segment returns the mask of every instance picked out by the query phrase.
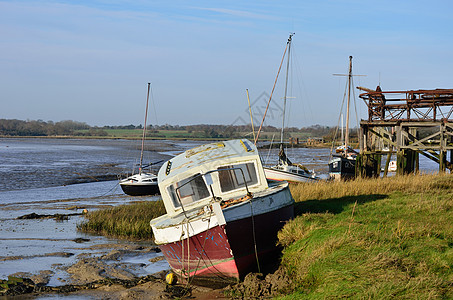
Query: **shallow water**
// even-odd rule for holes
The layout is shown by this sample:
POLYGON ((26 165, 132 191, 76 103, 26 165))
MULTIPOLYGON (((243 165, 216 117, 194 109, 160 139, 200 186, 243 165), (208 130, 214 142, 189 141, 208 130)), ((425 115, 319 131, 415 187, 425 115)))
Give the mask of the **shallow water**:
MULTIPOLYGON (((138 245, 135 243, 82 233, 76 230, 76 225, 84 220, 82 215, 70 216, 68 220, 58 221, 52 218, 46 219, 17 219, 17 217, 33 213, 50 215, 57 214, 81 214, 84 209, 91 210, 123 204, 133 201, 144 200, 154 201, 159 197, 131 197, 123 194, 117 180, 101 181, 110 177, 115 178, 123 172, 130 172, 139 155, 139 150, 133 147, 138 141, 114 140, 71 140, 49 139, 0 139, 0 279, 4 279, 9 275, 23 272, 25 276, 37 275, 48 269, 50 276, 48 284, 54 286, 67 283, 68 275, 63 269, 79 260, 78 256, 88 252, 92 255, 105 255, 117 245, 138 245), (87 240, 80 244, 80 239, 87 240), (77 184, 72 182, 85 182, 77 184)), ((169 267, 165 260, 154 263, 148 262, 151 258, 162 255, 157 253, 146 253, 142 255, 132 255, 124 261, 137 276, 154 273, 169 267)), ((146 151, 150 161, 164 159, 168 157, 157 152, 146 151)), ((178 151, 177 147, 160 143, 154 143, 156 147, 178 151)), ((142 246, 153 246, 149 241, 142 246)))

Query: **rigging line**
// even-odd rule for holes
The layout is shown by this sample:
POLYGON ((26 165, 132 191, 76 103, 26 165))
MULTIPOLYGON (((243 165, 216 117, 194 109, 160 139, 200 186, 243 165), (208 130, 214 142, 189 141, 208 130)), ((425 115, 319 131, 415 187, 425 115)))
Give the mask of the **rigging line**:
POLYGON ((148 108, 149 99, 150 89, 150 83, 148 83, 147 94, 147 99, 145 112, 145 116, 143 133, 141 147, 140 163, 139 168, 139 173, 141 176, 142 170, 143 155, 144 147, 144 142, 146 138, 146 128, 147 124, 148 108))
POLYGON ((347 85, 347 81, 344 89, 344 93, 341 106, 340 109, 340 114, 338 119, 337 126, 335 131, 334 138, 332 142, 330 153, 329 160, 333 157, 333 150, 336 140, 337 135, 341 120, 341 114, 344 108, 344 105, 346 97, 347 85))
POLYGON ((275 79, 273 87, 270 95, 269 100, 266 107, 265 112, 264 114, 255 140, 254 143, 256 145, 262 128, 267 112, 270 104, 275 87, 277 82, 278 78, 282 65, 283 64, 287 49, 288 49, 289 41, 288 41, 286 45, 282 59, 278 70, 277 75, 275 79))
POLYGON ((188 275, 190 281, 190 241, 189 236, 190 238, 189 225, 189 220, 187 223, 187 259, 188 275))
POLYGON ((107 192, 102 195, 94 197, 95 198, 103 197, 110 193, 110 192, 114 191, 118 188, 119 184, 119 182, 117 182, 113 188, 112 188, 107 192))
MULTIPOLYGON (((293 97, 293 77, 294 79, 293 72, 293 67, 291 66, 289 69, 290 75, 290 79, 289 86, 290 84, 289 92, 290 96, 285 98, 289 99, 292 99, 296 97, 293 97)), ((289 101, 288 109, 286 120, 286 124, 284 124, 285 128, 289 128, 288 127, 290 123, 291 115, 291 107, 292 101, 289 101)), ((289 59, 292 65, 293 57, 293 54, 294 50, 289 52, 288 51, 289 59)))
POLYGON ((360 133, 359 128, 360 128, 359 124, 359 120, 358 116, 357 107, 356 99, 354 86, 354 82, 353 78, 351 78, 352 84, 353 95, 354 105, 355 112, 356 118, 356 125, 357 137, 360 138, 360 133))
POLYGON ((256 135, 255 137, 255 132, 253 120, 253 116, 250 103, 249 93, 248 89, 246 89, 248 102, 249 108, 249 110, 251 121, 252 130, 253 134, 253 138, 255 141, 256 135))
MULTIPOLYGON (((292 59, 294 67, 293 67, 295 74, 296 72, 295 78, 296 77, 301 80, 296 80, 297 85, 299 92, 301 100, 301 104, 303 117, 304 120, 307 120, 307 117, 303 108, 304 106, 303 99, 308 99, 308 94, 306 94, 306 90, 301 87, 304 86, 304 85, 302 73, 299 61, 298 60, 298 56, 294 54, 297 52, 294 50, 296 45, 292 43, 293 50, 292 55, 292 59), (305 93, 301 92, 304 91, 305 93), (302 85, 301 83, 302 80, 302 85)), ((309 102, 307 102, 308 106, 309 113, 312 114, 311 107, 309 106, 309 102)))
POLYGON ((156 121, 156 125, 158 124, 158 120, 157 116, 156 105, 154 99, 154 97, 153 92, 151 87, 151 97, 153 109, 156 121))
POLYGON ((275 135, 276 134, 273 134, 270 145, 268 152, 268 154, 265 161, 265 163, 266 165, 269 159, 270 154, 272 147, 275 135))

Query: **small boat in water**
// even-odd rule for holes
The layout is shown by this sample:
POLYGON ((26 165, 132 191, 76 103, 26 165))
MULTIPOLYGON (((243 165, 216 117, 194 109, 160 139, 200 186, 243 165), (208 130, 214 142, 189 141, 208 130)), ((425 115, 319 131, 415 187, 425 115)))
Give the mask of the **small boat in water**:
POLYGON ((204 145, 188 150, 170 160, 161 167, 158 174, 159 187, 166 210, 166 214, 150 221, 155 240, 172 269, 183 280, 194 279, 200 282, 222 282, 237 281, 251 271, 260 269, 269 259, 274 260, 278 249, 276 245, 278 232, 286 222, 294 217, 294 203, 287 182, 267 181, 256 146, 246 139, 220 142, 204 145))
POLYGON ((299 164, 294 164, 287 158, 283 148, 283 144, 281 144, 278 163, 274 166, 270 167, 264 167, 266 178, 270 180, 282 181, 297 182, 311 182, 320 180, 313 171, 310 171, 305 167, 299 164))
POLYGON ((146 167, 150 168, 152 164, 145 165, 144 167, 143 162, 144 142, 146 138, 146 133, 147 119, 149 98, 150 88, 150 83, 148 83, 148 89, 146 105, 145 116, 142 139, 141 148, 140 161, 138 167, 138 173, 127 177, 128 178, 121 179, 119 183, 124 193, 128 195, 135 196, 153 195, 159 193, 158 183, 156 175, 152 173, 143 171, 146 167))
POLYGON ((130 176, 120 181, 120 185, 124 193, 131 196, 135 196, 154 195, 159 193, 158 182, 157 175, 150 173, 139 172, 139 173, 130 176))
POLYGON ((392 160, 389 162, 388 171, 391 172, 396 172, 397 170, 397 162, 396 160, 392 160))

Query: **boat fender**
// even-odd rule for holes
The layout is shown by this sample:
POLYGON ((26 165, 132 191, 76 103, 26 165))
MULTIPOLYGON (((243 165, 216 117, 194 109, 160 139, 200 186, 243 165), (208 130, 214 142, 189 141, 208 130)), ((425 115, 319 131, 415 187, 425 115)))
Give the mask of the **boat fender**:
POLYGON ((174 273, 170 272, 170 273, 166 275, 166 280, 167 284, 172 285, 176 284, 177 282, 177 277, 174 273))

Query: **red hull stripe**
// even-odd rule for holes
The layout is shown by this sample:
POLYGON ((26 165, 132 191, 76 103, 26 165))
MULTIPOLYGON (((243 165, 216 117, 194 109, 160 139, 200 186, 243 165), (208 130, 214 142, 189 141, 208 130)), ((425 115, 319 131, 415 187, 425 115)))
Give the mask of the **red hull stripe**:
MULTIPOLYGON (((171 267, 178 275, 187 278, 188 276, 211 277, 229 277, 237 279, 244 275, 256 266, 255 248, 252 227, 252 219, 250 217, 226 223, 228 225, 217 226, 190 238, 180 241, 159 246, 171 267)), ((277 233, 287 220, 291 219, 294 215, 293 207, 292 205, 261 215, 254 216, 256 244, 261 263, 265 256, 276 249, 277 233)))

